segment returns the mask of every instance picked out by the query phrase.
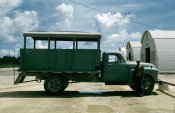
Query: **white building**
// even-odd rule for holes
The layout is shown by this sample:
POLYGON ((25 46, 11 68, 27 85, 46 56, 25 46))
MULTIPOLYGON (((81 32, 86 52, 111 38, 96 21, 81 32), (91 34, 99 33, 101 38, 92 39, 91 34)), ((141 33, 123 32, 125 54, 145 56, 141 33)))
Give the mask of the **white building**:
POLYGON ((126 47, 121 47, 120 46, 119 51, 121 51, 124 55, 126 58, 126 54, 127 52, 126 47))
POLYGON ((134 61, 135 61, 140 58, 140 54, 141 46, 140 42, 134 42, 130 41, 132 42, 128 42, 126 46, 127 51, 126 56, 127 60, 134 61))
POLYGON ((151 31, 153 30, 148 30, 150 31, 145 31, 142 37, 141 41, 142 45, 141 50, 141 61, 153 63, 159 70, 161 72, 175 72, 175 31, 171 31, 157 30, 151 31))

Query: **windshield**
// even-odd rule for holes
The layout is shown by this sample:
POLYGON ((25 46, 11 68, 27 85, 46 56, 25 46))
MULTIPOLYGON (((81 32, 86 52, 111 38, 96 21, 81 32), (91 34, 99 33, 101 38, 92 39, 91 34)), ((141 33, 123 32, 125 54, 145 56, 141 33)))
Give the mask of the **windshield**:
POLYGON ((116 62, 121 63, 126 61, 123 55, 121 54, 109 54, 108 58, 108 62, 116 62))
POLYGON ((123 56, 124 61, 128 61, 126 59, 126 55, 125 57, 124 53, 121 52, 122 58, 123 56))

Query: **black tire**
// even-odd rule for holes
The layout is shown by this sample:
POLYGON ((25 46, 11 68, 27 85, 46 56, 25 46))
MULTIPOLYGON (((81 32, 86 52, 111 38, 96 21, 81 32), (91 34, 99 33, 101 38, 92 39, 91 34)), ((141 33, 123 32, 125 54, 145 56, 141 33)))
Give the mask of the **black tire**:
MULTIPOLYGON (((152 78, 146 75, 145 74, 143 83, 144 85, 144 92, 147 94, 151 94, 151 93, 154 88, 154 82, 152 78)), ((131 89, 133 89, 135 92, 137 90, 136 86, 132 85, 129 85, 131 89)))
POLYGON ((47 94, 53 95, 57 95, 62 93, 64 90, 64 81, 61 77, 57 76, 52 76, 48 78, 47 78, 44 83, 44 88, 47 94))
POLYGON ((151 77, 147 76, 145 76, 144 79, 144 91, 146 94, 150 94, 154 88, 154 81, 151 77))
POLYGON ((129 86, 132 90, 136 91, 136 87, 133 86, 135 85, 129 85, 129 86))
POLYGON ((63 90, 67 88, 69 83, 69 80, 65 77, 63 77, 64 85, 63 90))

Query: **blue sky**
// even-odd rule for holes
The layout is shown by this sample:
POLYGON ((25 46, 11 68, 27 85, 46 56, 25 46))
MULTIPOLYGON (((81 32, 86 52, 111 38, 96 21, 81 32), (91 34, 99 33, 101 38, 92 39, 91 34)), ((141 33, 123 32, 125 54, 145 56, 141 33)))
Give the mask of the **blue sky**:
MULTIPOLYGON (((175 26, 175 20, 174 22, 175 12, 175 0, 136 0, 85 0, 46 0, 0 0, 0 57, 2 57, 5 55, 13 55, 17 56, 19 49, 23 47, 23 40, 22 33, 25 31, 37 30, 54 31, 77 31, 98 32, 102 33, 103 37, 102 38, 101 47, 102 51, 117 51, 119 47, 124 47, 128 41, 140 41, 142 35, 145 30, 152 30, 156 29, 165 30, 174 30, 175 26)), ((38 48, 44 48, 48 45, 44 42, 38 41, 38 48)), ((65 46, 65 48, 71 48, 69 43, 62 42, 60 45, 65 46)), ((27 46, 32 46, 32 41, 28 40, 27 46)), ((82 47, 88 44, 81 44, 82 47)))

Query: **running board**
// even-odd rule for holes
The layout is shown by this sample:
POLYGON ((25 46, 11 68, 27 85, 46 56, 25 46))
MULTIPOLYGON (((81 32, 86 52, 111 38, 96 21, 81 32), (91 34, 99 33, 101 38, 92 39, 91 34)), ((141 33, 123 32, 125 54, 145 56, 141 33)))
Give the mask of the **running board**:
POLYGON ((110 81, 105 81, 105 85, 127 85, 128 84, 128 80, 127 82, 122 82, 110 81))

